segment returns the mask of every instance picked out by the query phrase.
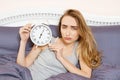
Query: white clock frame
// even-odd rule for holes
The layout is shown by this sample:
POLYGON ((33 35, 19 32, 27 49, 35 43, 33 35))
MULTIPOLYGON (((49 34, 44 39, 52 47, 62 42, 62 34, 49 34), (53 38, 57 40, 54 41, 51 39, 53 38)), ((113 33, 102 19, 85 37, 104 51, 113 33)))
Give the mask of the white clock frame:
POLYGON ((50 43, 50 42, 52 38, 52 32, 48 25, 44 24, 39 24, 41 25, 34 25, 30 33, 30 38, 33 43, 38 46, 43 46, 49 43, 50 43))

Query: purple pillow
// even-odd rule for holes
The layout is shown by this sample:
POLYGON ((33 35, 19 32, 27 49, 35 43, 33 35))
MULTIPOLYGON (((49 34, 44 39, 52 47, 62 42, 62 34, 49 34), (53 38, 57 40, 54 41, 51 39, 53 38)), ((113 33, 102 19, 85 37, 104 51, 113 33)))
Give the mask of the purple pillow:
MULTIPOLYGON (((19 35, 19 28, 22 26, 12 26, 14 27, 6 26, 0 26, 0 55, 4 55, 5 54, 9 55, 10 54, 11 55, 12 54, 16 56, 17 56, 17 54, 19 47, 20 36, 19 35)), ((52 31, 52 35, 55 37, 59 36, 58 31, 59 33, 58 28, 59 27, 51 25, 48 27, 50 27, 52 31)), ((28 53, 28 52, 32 47, 33 44, 29 38, 26 49, 26 53, 28 53)))
POLYGON ((0 26, 0 54, 11 54, 16 53, 18 49, 19 41, 18 36, 19 38, 18 33, 19 28, 17 27, 8 27, 0 26))
MULTIPOLYGON (((9 27, 4 26, 0 26, 0 55, 6 54, 10 55, 8 54, 12 54, 17 55, 18 50, 19 46, 20 37, 19 36, 19 28, 21 27, 11 27, 7 26, 9 27)), ((29 40, 27 46, 26 51, 30 50, 32 43, 31 45, 29 40)))
POLYGON ((105 64, 103 65, 102 65, 98 68, 94 70, 93 69, 92 76, 91 80, 120 80, 120 66, 119 68, 111 65, 105 64))
POLYGON ((102 53, 102 55, 103 57, 102 56, 103 63, 108 63, 114 65, 120 66, 120 58, 119 60, 120 54, 120 42, 119 44, 120 40, 120 25, 113 25, 111 26, 91 26, 93 34, 94 34, 96 41, 97 42, 99 51, 103 52, 102 53))
POLYGON ((58 26, 53 25, 49 25, 49 26, 52 31, 52 35, 55 37, 56 37, 60 36, 59 31, 59 30, 58 26))

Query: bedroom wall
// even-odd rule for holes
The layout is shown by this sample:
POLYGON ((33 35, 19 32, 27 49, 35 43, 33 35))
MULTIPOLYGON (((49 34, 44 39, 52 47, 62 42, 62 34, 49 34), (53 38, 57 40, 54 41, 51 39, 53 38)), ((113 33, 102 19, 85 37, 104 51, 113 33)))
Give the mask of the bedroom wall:
POLYGON ((120 4, 120 0, 0 0, 0 16, 6 13, 7 13, 17 10, 22 9, 37 8, 45 8, 61 10, 63 11, 69 8, 75 8, 81 10, 83 12, 90 14, 108 16, 120 16, 120 11, 119 6, 120 8, 119 2, 120 4))

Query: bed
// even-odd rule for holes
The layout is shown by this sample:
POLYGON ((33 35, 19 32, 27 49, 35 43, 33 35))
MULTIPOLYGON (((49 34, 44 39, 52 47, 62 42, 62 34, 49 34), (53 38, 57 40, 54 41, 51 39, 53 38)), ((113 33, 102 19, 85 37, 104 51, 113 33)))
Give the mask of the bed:
MULTIPOLYGON (((3 26, 18 26, 23 25, 29 22, 34 23, 41 23, 43 22, 49 24, 56 25, 58 22, 60 17, 64 12, 64 10, 44 9, 25 9, 21 10, 17 10, 13 12, 7 13, 3 14, 5 15, 0 15, 0 25, 3 26)), ((83 16, 84 16, 86 21, 88 25, 92 25, 96 26, 103 25, 119 25, 120 23, 120 16, 109 16, 95 15, 82 12, 83 16)))
MULTIPOLYGON (((53 34, 54 37, 58 36, 56 28, 60 17, 63 13, 63 11, 52 10, 46 9, 33 9, 31 10, 22 10, 14 12, 12 12, 9 14, 0 15, 0 80, 32 80, 31 75, 28 69, 19 65, 17 65, 15 61, 16 59, 18 49, 19 45, 19 39, 18 32, 19 28, 27 23, 39 24, 44 23, 48 24, 52 30, 53 34)), ((98 68, 94 70, 92 76, 91 80, 115 80, 119 80, 120 78, 120 62, 119 58, 120 54, 120 45, 118 41, 120 41, 120 16, 104 16, 92 15, 85 13, 83 13, 84 19, 85 17, 86 22, 91 28, 95 37, 96 41, 97 41, 99 50, 102 50, 103 54, 103 64, 98 68)), ((68 72, 66 73, 60 74, 55 76, 51 76, 48 80, 90 80, 81 76, 79 76, 68 72)), ((31 48, 32 44, 31 41, 28 41, 26 51, 27 53, 31 48)))

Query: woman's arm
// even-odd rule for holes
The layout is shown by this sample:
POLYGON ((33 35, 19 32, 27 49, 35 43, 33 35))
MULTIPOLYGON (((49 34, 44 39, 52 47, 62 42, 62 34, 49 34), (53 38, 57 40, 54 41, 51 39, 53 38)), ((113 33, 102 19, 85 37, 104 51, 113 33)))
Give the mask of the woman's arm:
POLYGON ((20 45, 17 58, 17 63, 21 65, 22 66, 28 67, 29 66, 32 64, 42 49, 41 47, 37 47, 37 49, 34 45, 33 47, 29 54, 25 57, 25 50, 28 38, 29 38, 29 36, 31 28, 31 24, 26 24, 25 26, 20 28, 19 32, 21 40, 20 41, 20 45))
POLYGON ((32 49, 28 55, 26 56, 25 60, 26 64, 25 62, 26 66, 27 67, 29 67, 32 63, 33 65, 33 63, 40 53, 46 46, 39 46, 36 48, 35 44, 32 49))
POLYGON ((21 65, 21 66, 28 67, 31 65, 32 65, 32 64, 35 60, 39 54, 42 50, 42 49, 43 48, 39 47, 36 48, 35 44, 32 49, 25 58, 25 46, 21 41, 21 46, 20 46, 17 58, 17 63, 21 65))
POLYGON ((91 76, 92 69, 87 66, 83 61, 84 60, 80 59, 80 65, 81 69, 78 68, 70 62, 65 58, 63 57, 59 57, 58 59, 64 66, 69 72, 80 75, 85 77, 90 78, 91 76))
POLYGON ((79 58, 80 56, 79 60, 81 68, 81 69, 78 68, 69 61, 63 56, 63 53, 64 47, 59 45, 60 46, 58 46, 57 42, 56 44, 49 45, 49 48, 55 52, 56 57, 63 65, 69 72, 80 75, 85 77, 90 78, 91 76, 92 69, 87 66, 82 59, 80 55, 79 58))

